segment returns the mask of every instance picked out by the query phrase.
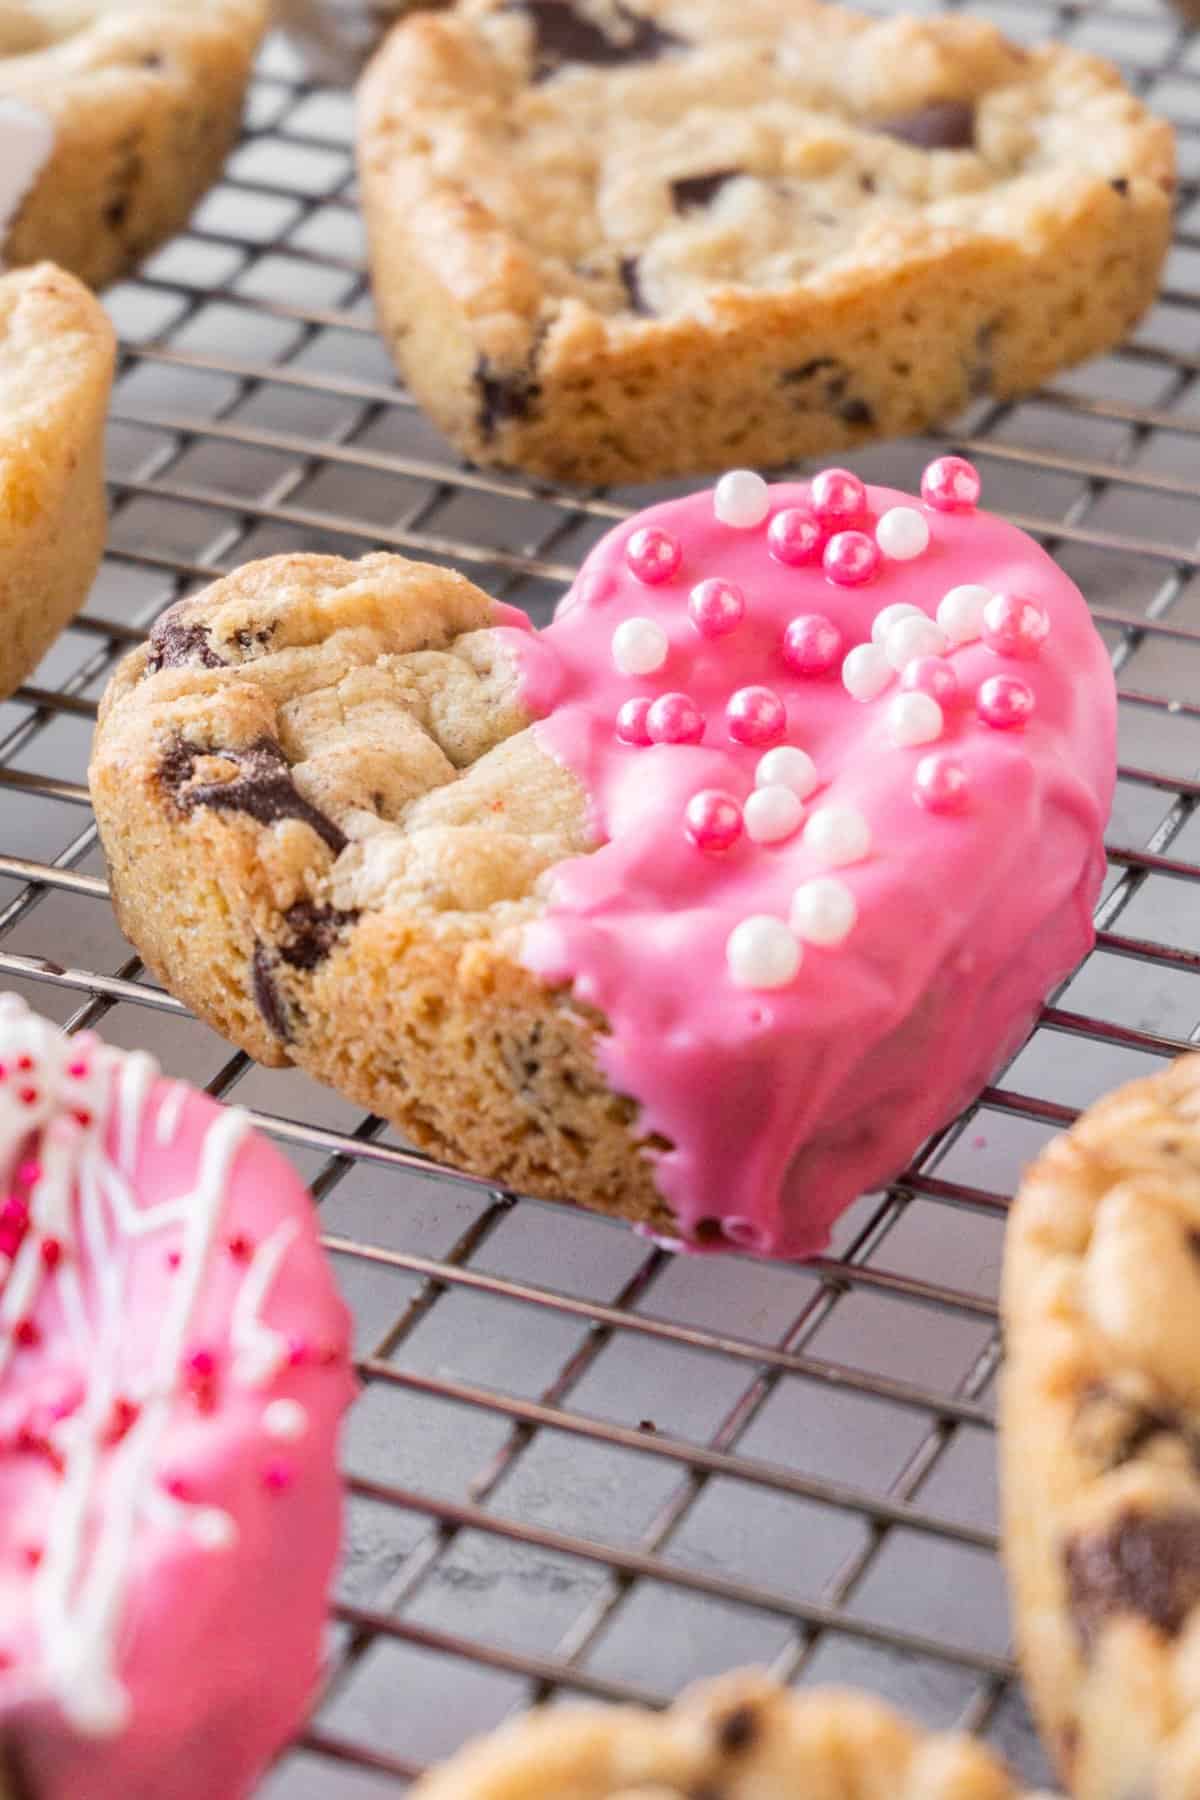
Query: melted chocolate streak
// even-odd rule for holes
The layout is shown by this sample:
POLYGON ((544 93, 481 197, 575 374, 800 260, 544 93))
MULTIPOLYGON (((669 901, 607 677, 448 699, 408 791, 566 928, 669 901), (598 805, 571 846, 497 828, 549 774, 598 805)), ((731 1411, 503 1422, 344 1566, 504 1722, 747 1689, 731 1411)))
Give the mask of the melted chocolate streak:
POLYGON ((674 179, 669 184, 672 207, 677 214, 705 208, 717 197, 726 185, 745 172, 735 167, 731 167, 674 179))
POLYGON ((919 148, 929 150, 939 149, 956 150, 973 149, 975 144, 975 110, 973 104, 957 101, 933 102, 910 113, 877 123, 873 129, 919 148))
POLYGON ((562 65, 571 63, 606 66, 655 60, 667 51, 687 47, 686 41, 617 1, 613 10, 625 33, 613 38, 590 19, 576 11, 570 0, 511 0, 506 10, 523 12, 530 20, 534 31, 535 60, 533 78, 539 82, 553 76, 562 65))
POLYGON ((290 817, 308 825, 337 856, 349 842, 339 827, 298 792, 281 747, 274 738, 264 737, 242 750, 205 750, 180 738, 164 757, 160 769, 161 779, 181 811, 190 812, 202 805, 217 810, 243 813, 265 826, 290 817), (205 755, 218 755, 236 764, 241 772, 230 781, 189 785, 198 758, 205 755))
POLYGON ((1131 1508, 1120 1514, 1106 1530, 1077 1536, 1064 1547, 1064 1563, 1071 1611, 1083 1651, 1089 1652, 1108 1619, 1119 1614, 1137 1614, 1167 1637, 1177 1636, 1200 1600, 1200 1515, 1179 1511, 1158 1515, 1142 1514, 1131 1508))
POLYGON ((154 626, 150 635, 150 653, 146 665, 147 673, 156 673, 163 669, 186 666, 225 667, 224 661, 211 649, 209 627, 197 624, 188 624, 172 618, 169 611, 154 626))

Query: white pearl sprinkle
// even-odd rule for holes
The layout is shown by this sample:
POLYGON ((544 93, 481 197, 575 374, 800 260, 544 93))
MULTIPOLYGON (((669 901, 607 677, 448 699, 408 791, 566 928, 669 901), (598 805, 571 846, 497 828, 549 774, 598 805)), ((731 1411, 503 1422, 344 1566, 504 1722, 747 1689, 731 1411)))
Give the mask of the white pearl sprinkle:
POLYGON ((784 921, 769 915, 751 915, 740 922, 729 935, 726 947, 727 962, 731 979, 739 988, 768 989, 786 986, 793 980, 800 967, 802 952, 796 936, 784 921))
POLYGON ((871 850, 871 832, 867 821, 857 809, 846 805, 828 805, 812 813, 806 825, 803 836, 804 847, 826 866, 839 867, 863 860, 871 850))
POLYGON ((949 647, 946 631, 933 620, 922 614, 900 620, 888 631, 884 647, 886 657, 894 670, 903 670, 909 662, 917 658, 943 655, 949 647))
POLYGON ((895 507, 884 513, 878 520, 875 535, 880 549, 889 558, 902 561, 912 560, 922 554, 928 547, 930 539, 929 525, 922 513, 911 507, 895 507))
POLYGON ((264 1410, 262 1417, 263 1428, 267 1435, 281 1440, 295 1440, 304 1436, 309 1426, 309 1417, 307 1411, 301 1403, 292 1399, 280 1398, 269 1403, 264 1410))
POLYGON ((236 1523, 230 1514, 220 1509, 206 1507, 195 1511, 189 1519, 190 1534, 204 1549, 217 1550, 229 1548, 236 1543, 238 1534, 236 1523))
POLYGON ((874 644, 862 644, 851 650, 843 661, 842 678, 844 686, 853 699, 860 702, 868 702, 878 697, 892 680, 893 671, 882 648, 874 644))
POLYGON ((764 844, 779 842, 793 835, 805 814, 803 804, 792 788, 780 784, 756 787, 746 800, 743 809, 744 826, 748 837, 754 842, 764 844))
POLYGON ((770 504, 768 484, 759 474, 748 470, 734 470, 723 475, 717 483, 714 492, 714 512, 718 522, 740 529, 749 529, 760 525, 766 518, 770 504))
POLYGON ((933 697, 918 690, 897 695, 888 706, 887 723, 892 740, 897 746, 906 747, 929 743, 941 736, 944 726, 944 719, 941 707, 933 697))
POLYGON ((807 752, 795 746, 781 745, 765 753, 758 762, 755 773, 756 787, 769 787, 781 784, 790 789, 803 801, 819 786, 819 779, 815 764, 807 752))
POLYGON ((619 672, 629 676, 640 676, 655 673, 665 665, 669 650, 669 641, 665 632, 656 621, 643 617, 625 619, 615 630, 612 639, 612 659, 619 672))
POLYGON ((937 623, 943 628, 952 646, 958 646, 978 639, 982 634, 984 610, 993 596, 992 591, 980 585, 964 584, 953 588, 947 592, 937 607, 937 623))
POLYGON ((921 608, 912 603, 898 602, 884 607, 876 614, 872 624, 871 633, 873 643, 880 646, 884 644, 889 631, 902 619, 915 616, 924 617, 921 608))
POLYGON ((834 946, 844 941, 857 921, 857 904, 853 894, 843 882, 835 877, 819 877, 803 884, 795 890, 790 911, 790 924, 800 940, 823 946, 834 946))

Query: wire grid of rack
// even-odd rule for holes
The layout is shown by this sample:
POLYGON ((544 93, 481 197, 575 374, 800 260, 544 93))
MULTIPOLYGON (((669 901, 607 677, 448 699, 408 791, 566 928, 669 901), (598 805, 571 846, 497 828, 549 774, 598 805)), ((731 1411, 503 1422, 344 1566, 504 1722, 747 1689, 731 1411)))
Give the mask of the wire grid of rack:
MULTIPOLYGON (((248 557, 299 546, 352 554, 383 546, 450 562, 542 621, 588 545, 645 492, 580 496, 461 467, 396 385, 372 328, 354 194, 348 96, 312 84, 280 40, 262 58, 243 142, 188 232, 109 297, 125 348, 112 412, 112 546, 86 611, 0 715, 0 978, 72 1028, 91 1024, 256 1113, 309 1179, 355 1320, 363 1390, 347 1426, 348 1549, 331 1619, 327 1680, 306 1734, 266 1782, 273 1800, 393 1796, 420 1768, 528 1703, 664 1699, 688 1679, 756 1661, 797 1683, 858 1680, 935 1724, 962 1722, 996 1742, 1033 1779, 1046 1774, 1014 1677, 996 1539, 993 1400, 999 1354, 995 1301, 1005 1210, 1022 1162, 1080 1106, 1199 1036, 1200 779, 1200 44, 1152 0, 1123 0, 1119 9, 1006 1, 988 12, 1019 39, 1055 34, 1119 59, 1137 88, 1181 125, 1180 228, 1162 301, 1130 345, 1018 405, 980 401, 954 437, 982 466, 987 502, 1035 532, 1087 591, 1120 673, 1121 773, 1097 948, 1005 1075, 891 1189, 852 1208, 826 1258, 804 1268, 668 1256, 620 1225, 506 1195, 426 1163, 380 1125, 298 1075, 263 1072, 221 1043, 148 978, 113 924, 83 778, 96 699, 115 660, 166 603, 248 557)), ((852 460, 866 474, 911 486, 933 442, 877 448, 852 460)))

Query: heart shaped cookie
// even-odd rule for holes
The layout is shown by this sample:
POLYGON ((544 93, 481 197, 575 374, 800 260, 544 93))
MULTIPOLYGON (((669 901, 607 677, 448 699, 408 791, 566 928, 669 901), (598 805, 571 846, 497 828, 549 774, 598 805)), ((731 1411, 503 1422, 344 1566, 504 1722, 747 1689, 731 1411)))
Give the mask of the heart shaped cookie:
POLYGON ((920 501, 837 470, 774 488, 746 471, 623 523, 592 553, 551 628, 539 634, 456 575, 380 556, 355 565, 302 556, 252 566, 172 609, 117 674, 104 702, 90 780, 123 927, 170 987, 257 1057, 298 1063, 395 1122, 424 1148, 500 1182, 626 1215, 674 1241, 791 1257, 819 1251, 844 1205, 900 1168, 1021 1041, 1047 991, 1088 949, 1114 774, 1114 687, 1107 656, 1075 586, 1021 531, 977 511, 978 478, 968 464, 946 458, 929 469, 920 501))

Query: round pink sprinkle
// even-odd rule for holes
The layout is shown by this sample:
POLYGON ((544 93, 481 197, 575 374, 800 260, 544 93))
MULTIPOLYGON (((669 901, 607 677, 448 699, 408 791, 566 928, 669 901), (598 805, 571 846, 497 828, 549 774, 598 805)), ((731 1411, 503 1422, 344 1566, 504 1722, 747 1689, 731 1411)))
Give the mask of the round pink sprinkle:
POLYGON ((21 1228, 27 1225, 29 1218, 29 1209, 25 1202, 14 1195, 8 1195, 0 1206, 0 1223, 10 1227, 21 1228))
POLYGON ((741 808, 734 797, 720 790, 710 789, 698 792, 688 804, 685 814, 685 832, 690 841, 699 849, 710 852, 720 852, 729 849, 743 833, 743 817, 741 808))
POLYGON ((742 592, 736 585, 712 577, 700 583, 692 589, 688 603, 688 612, 694 626, 701 636, 708 639, 716 639, 731 633, 742 621, 745 614, 745 600, 742 592))
POLYGON ((818 614, 805 614, 791 620, 785 630, 782 643, 783 659, 790 669, 800 675, 815 675, 825 673, 840 663, 843 650, 842 632, 826 617, 818 614))
POLYGON ((89 1067, 86 1061, 78 1060, 68 1065, 67 1072, 69 1076, 75 1079, 83 1079, 88 1075, 89 1067))
POLYGON ((856 522, 863 516, 866 508, 866 490, 861 480, 851 472, 840 468, 831 468, 819 472, 811 482, 809 499, 812 512, 820 522, 833 529, 856 522))
POLYGON ((937 813, 956 812, 965 809, 968 797, 968 782, 966 773, 961 764, 952 757, 944 754, 934 753, 921 758, 914 773, 913 793, 917 802, 927 810, 937 813))
POLYGON ((37 1160, 28 1160, 19 1165, 17 1172, 17 1179, 19 1183, 29 1187, 34 1187, 40 1182, 42 1175, 42 1166, 37 1160))
POLYGON ((705 725, 704 717, 685 693, 667 693, 654 701, 647 712, 645 722, 650 741, 657 744, 696 744, 703 736, 705 725))
POLYGON ((1023 727, 1035 709, 1035 696, 1027 683, 1017 677, 1001 674, 989 678, 982 683, 976 697, 977 714, 982 721, 993 728, 1004 730, 1023 727))
POLYGON ((678 541, 668 534, 654 527, 642 527, 632 533, 625 546, 626 564, 637 579, 647 585, 657 585, 670 579, 679 568, 682 554, 678 541))
POLYGON ((881 554, 875 540, 864 532, 856 530, 846 530, 836 534, 826 545, 823 556, 823 565, 827 577, 838 585, 847 586, 861 585, 872 580, 880 568, 881 554))
POLYGON ((262 1483, 271 1492, 283 1492, 293 1483, 293 1471, 290 1465, 280 1462, 267 1464, 262 1473, 262 1483))
POLYGON ((905 666, 901 674, 900 685, 903 690, 921 692, 933 698, 944 709, 960 698, 960 685, 955 669, 947 658, 935 656, 913 658, 905 666))
POLYGON ((215 1372, 215 1357, 210 1350, 199 1348, 190 1353, 186 1359, 186 1367, 191 1374, 203 1378, 210 1376, 215 1372))
POLYGON ((983 641, 995 653, 1030 659, 1038 653, 1050 629, 1049 618, 1043 609, 1034 602, 1006 593, 996 593, 987 603, 983 612, 983 641))
POLYGON ((635 697, 625 702, 620 708, 616 717, 616 734, 619 741, 632 746, 645 746, 651 742, 647 721, 651 705, 650 699, 643 697, 635 697))
POLYGON ((786 508, 775 514, 770 521, 767 535, 770 554, 779 562, 789 566, 799 566, 817 562, 829 534, 828 528, 818 520, 812 512, 799 508, 786 508))
POLYGON ((775 742, 784 735, 787 725, 787 716, 784 704, 772 690, 763 686, 749 686, 737 690, 731 697, 726 708, 726 721, 729 734, 735 741, 745 745, 760 746, 775 742))
POLYGON ((975 466, 961 457, 949 455, 937 459, 927 466, 922 476, 921 493, 927 504, 940 511, 947 512, 973 509, 978 503, 981 492, 981 479, 975 466))

